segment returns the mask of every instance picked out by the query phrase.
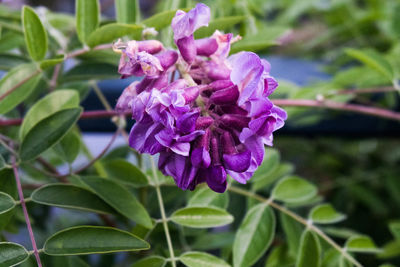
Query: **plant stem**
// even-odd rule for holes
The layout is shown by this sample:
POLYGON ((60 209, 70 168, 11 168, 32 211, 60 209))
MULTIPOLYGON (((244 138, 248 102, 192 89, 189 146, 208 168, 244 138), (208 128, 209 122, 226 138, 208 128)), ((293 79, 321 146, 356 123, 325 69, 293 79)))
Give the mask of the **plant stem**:
POLYGON ((15 157, 13 155, 12 160, 12 166, 17 186, 20 201, 28 230, 32 245, 34 253, 38 266, 38 267, 42 267, 42 265, 37 247, 31 224, 26 206, 25 200, 24 199, 22 186, 19 178, 18 169, 17 169, 15 157))
POLYGON ((272 207, 277 210, 289 216, 300 223, 304 225, 309 229, 317 234, 334 248, 348 260, 357 267, 362 267, 362 265, 353 257, 333 240, 317 227, 305 219, 293 212, 273 201, 255 193, 247 191, 235 186, 231 186, 227 189, 230 191, 242 195, 258 200, 258 201, 268 203, 272 207))
POLYGON ((153 157, 151 157, 151 161, 153 174, 154 178, 156 181, 155 187, 159 204, 162 221, 166 238, 167 243, 171 260, 172 267, 176 267, 176 261, 175 257, 172 243, 169 230, 168 225, 167 219, 164 206, 161 192, 160 188, 159 181, 155 164, 153 157))

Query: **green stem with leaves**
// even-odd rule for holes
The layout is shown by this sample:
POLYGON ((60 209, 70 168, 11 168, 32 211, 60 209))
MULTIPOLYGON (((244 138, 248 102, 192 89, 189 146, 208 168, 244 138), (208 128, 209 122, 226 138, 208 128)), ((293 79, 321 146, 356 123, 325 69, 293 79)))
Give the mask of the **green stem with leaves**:
POLYGON ((272 199, 268 199, 262 196, 252 192, 234 186, 230 186, 228 190, 235 193, 255 199, 261 202, 266 203, 275 209, 289 216, 305 226, 310 230, 314 232, 327 242, 348 260, 357 267, 362 267, 362 265, 344 249, 317 227, 305 219, 293 212, 273 201, 272 199))
POLYGON ((154 160, 151 156, 151 162, 153 175, 155 180, 155 187, 159 204, 161 216, 165 234, 169 252, 172 266, 176 267, 176 259, 174 253, 174 251, 171 239, 168 225, 168 221, 166 215, 165 209, 162 196, 156 167, 155 164, 154 160))

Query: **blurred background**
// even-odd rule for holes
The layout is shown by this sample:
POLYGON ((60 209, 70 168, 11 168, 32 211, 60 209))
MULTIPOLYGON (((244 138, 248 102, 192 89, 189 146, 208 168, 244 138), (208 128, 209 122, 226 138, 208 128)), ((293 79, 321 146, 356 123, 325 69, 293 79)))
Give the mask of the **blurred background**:
MULTIPOLYGON (((245 22, 232 27, 229 31, 244 36, 243 41, 232 47, 234 51, 250 47, 272 63, 272 75, 278 79, 280 85, 273 96, 277 98, 310 99, 322 97, 340 102, 349 102, 400 111, 399 92, 394 90, 393 83, 398 81, 389 80, 367 64, 362 64, 346 52, 350 48, 366 51, 372 50, 390 63, 398 78, 400 71, 400 0, 253 0, 212 0, 203 2, 211 7, 213 17, 236 15, 246 16, 245 22), (353 91, 365 89, 388 88, 383 92, 357 94, 353 91)), ((379 246, 387 248, 377 259, 367 254, 360 256, 361 261, 375 267, 384 260, 400 265, 400 243, 394 241, 387 223, 400 220, 400 124, 394 121, 350 113, 308 108, 288 108, 289 118, 287 125, 275 135, 275 147, 280 153, 280 159, 272 169, 275 174, 293 172, 309 179, 317 185, 322 196, 339 210, 348 215, 347 220, 334 227, 326 228, 327 232, 339 240, 344 240, 354 232, 346 228, 350 226, 358 232, 370 235, 379 246)), ((117 71, 118 55, 108 54, 100 58, 93 57, 93 64, 83 67, 73 61, 63 70, 71 80, 97 80, 100 88, 113 105, 121 92, 132 80, 119 80, 117 71)), ((75 0, 56 1, 52 0, 3 0, 0 14, 13 9, 16 15, 24 4, 43 8, 43 13, 50 17, 53 12, 66 12, 65 20, 71 19, 67 16, 74 13, 75 0)), ((108 131, 114 130, 112 122, 105 120, 82 120, 79 125, 86 134, 86 140, 93 140, 88 146, 94 151, 105 144, 109 138, 108 131)), ((169 7, 171 1, 144 0, 139 3, 144 18, 169 7)), ((85 109, 102 109, 94 93, 89 93, 88 85, 82 85, 81 95, 85 97, 85 109)), ((102 23, 113 21, 115 12, 113 0, 101 0, 102 23)), ((7 65, 6 40, 12 33, 6 32, 0 39, 0 68, 6 71, 13 66, 7 65)), ((182 0, 179 7, 193 7, 196 1, 182 0)), ((70 36, 69 49, 73 49, 75 36, 70 36)), ((12 22, 0 19, 0 25, 12 22)), ((41 214, 33 214, 39 220, 41 214)), ((68 33, 70 25, 63 30, 68 33)), ((52 21, 57 24, 57 16, 52 21)), ((161 32, 161 38, 166 34, 161 32)), ((298 213, 303 213, 300 207, 298 213)))

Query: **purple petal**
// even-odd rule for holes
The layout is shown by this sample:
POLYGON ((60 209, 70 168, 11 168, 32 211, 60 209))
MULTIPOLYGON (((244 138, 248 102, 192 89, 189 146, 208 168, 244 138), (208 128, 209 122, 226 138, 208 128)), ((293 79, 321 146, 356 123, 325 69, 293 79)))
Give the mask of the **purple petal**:
POLYGON ((194 149, 191 155, 191 162, 193 165, 194 166, 200 168, 207 168, 210 166, 211 162, 211 158, 209 152, 203 147, 198 148, 194 149))
POLYGON ((233 114, 223 114, 220 119, 221 121, 225 126, 230 127, 237 128, 241 130, 242 129, 245 127, 247 127, 250 120, 251 119, 245 116, 233 114))
POLYGON ((191 36, 181 38, 176 41, 176 44, 182 57, 188 64, 192 64, 197 54, 197 53, 193 37, 193 35, 189 35, 191 36))
POLYGON ((238 88, 237 86, 231 86, 231 87, 219 90, 215 92, 211 95, 210 100, 214 103, 218 105, 220 105, 235 104, 239 97, 239 93, 238 88))
POLYGON ((179 143, 177 142, 175 143, 169 147, 171 150, 177 154, 184 156, 188 156, 190 151, 190 143, 179 143))
POLYGON ((194 131, 195 129, 196 121, 199 116, 199 112, 197 111, 193 111, 195 112, 190 112, 180 116, 176 122, 176 126, 178 130, 184 133, 189 133, 194 131))
POLYGON ((220 165, 216 165, 218 166, 212 166, 210 171, 208 175, 207 176, 206 181, 208 185, 212 190, 216 192, 221 193, 225 192, 225 191, 227 187, 226 174, 225 169, 220 165))
POLYGON ((174 32, 174 39, 177 40, 191 35, 199 28, 203 26, 207 26, 210 19, 210 11, 209 7, 202 3, 198 3, 195 7, 187 13, 181 10, 177 11, 175 16, 172 20, 171 26, 174 32))
POLYGON ((168 50, 155 55, 156 58, 158 58, 163 69, 166 70, 170 67, 175 64, 178 58, 178 54, 176 51, 170 50, 168 50))
POLYGON ((201 39, 195 40, 195 44, 197 53, 197 55, 203 56, 207 56, 208 57, 217 51, 218 47, 218 44, 215 38, 205 38, 201 39))
POLYGON ((225 154, 223 155, 224 165, 227 169, 232 170, 236 172, 244 172, 250 167, 251 159, 251 152, 247 150, 243 152, 229 155, 230 154, 225 154))
POLYGON ((138 44, 138 50, 139 52, 144 51, 150 54, 155 54, 159 52, 163 49, 163 45, 160 41, 156 40, 146 40, 137 42, 138 44))

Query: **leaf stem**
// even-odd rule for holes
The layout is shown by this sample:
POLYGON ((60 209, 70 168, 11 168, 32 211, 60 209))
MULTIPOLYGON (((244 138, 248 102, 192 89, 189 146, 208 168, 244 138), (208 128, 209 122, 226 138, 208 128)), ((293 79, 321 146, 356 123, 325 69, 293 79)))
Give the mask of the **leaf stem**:
POLYGON ((242 195, 258 200, 258 201, 268 203, 272 207, 277 210, 289 216, 300 223, 306 226, 309 230, 313 231, 317 234, 328 243, 353 264, 357 267, 362 267, 362 265, 344 249, 317 227, 305 219, 293 212, 273 201, 255 193, 245 190, 235 186, 231 186, 227 189, 230 191, 242 195))
POLYGON ((158 176, 155 164, 153 157, 150 158, 151 162, 153 174, 154 178, 156 181, 155 187, 159 204, 161 216, 167 243, 169 251, 172 267, 176 267, 176 260, 172 243, 169 230, 168 225, 165 209, 164 205, 160 188, 158 176))
POLYGON ((38 249, 36 243, 32 228, 27 209, 25 201, 23 194, 23 191, 20 179, 19 180, 18 168, 17 170, 16 160, 14 156, 12 156, 12 166, 17 186, 19 196, 21 205, 23 210, 23 212, 28 230, 32 245, 34 253, 38 266, 38 267, 42 267, 42 264, 40 258, 38 249))

